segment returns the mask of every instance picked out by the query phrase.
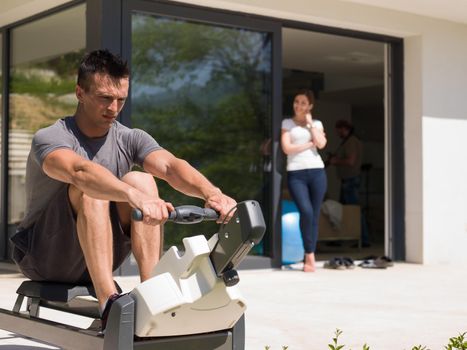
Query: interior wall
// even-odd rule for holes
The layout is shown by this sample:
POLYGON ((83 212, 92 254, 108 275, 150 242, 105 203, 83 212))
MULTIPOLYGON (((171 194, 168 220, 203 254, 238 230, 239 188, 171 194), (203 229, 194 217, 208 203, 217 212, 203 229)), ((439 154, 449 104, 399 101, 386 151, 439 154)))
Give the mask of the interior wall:
POLYGON ((465 104, 467 93, 467 71, 464 66, 467 59, 467 46, 464 41, 467 36, 467 25, 370 6, 335 0, 298 0, 291 2, 276 0, 265 2, 261 0, 184 0, 189 3, 206 6, 336 27, 389 35, 404 38, 404 80, 405 142, 406 258, 409 262, 430 263, 467 263, 467 256, 464 251, 467 244, 466 200, 467 194, 467 183, 465 179, 467 163, 459 158, 463 154, 458 151, 467 147, 467 138, 458 138, 467 133, 467 108, 465 104))

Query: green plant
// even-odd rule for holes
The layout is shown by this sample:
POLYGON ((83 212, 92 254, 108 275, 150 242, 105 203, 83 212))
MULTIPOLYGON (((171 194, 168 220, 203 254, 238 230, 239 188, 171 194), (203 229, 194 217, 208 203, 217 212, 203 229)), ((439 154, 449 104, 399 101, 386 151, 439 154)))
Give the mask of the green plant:
MULTIPOLYGON (((340 350, 344 348, 346 346, 344 345, 339 345, 338 340, 339 340, 339 336, 343 333, 340 329, 336 329, 335 334, 335 335, 332 339, 332 344, 328 344, 328 346, 329 350, 340 350)), ((364 344, 362 350, 370 350, 370 347, 366 344, 364 344)))
POLYGON ((453 337, 449 339, 449 344, 445 346, 445 350, 467 350, 467 341, 465 338, 467 332, 463 333, 456 337, 453 337))
POLYGON ((343 345, 339 345, 338 343, 338 339, 342 332, 340 329, 336 329, 335 334, 335 335, 332 339, 332 344, 328 344, 329 349, 332 350, 339 350, 343 348, 345 346, 343 345))
POLYGON ((419 346, 415 346, 411 349, 414 350, 430 350, 425 347, 427 346, 417 345, 419 346))

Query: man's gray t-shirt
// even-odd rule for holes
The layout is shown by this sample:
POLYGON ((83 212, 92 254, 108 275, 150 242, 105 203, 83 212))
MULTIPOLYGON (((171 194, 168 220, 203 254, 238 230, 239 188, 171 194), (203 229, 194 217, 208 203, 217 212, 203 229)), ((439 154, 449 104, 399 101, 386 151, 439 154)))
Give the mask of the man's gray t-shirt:
POLYGON ((46 175, 42 169, 43 161, 48 154, 57 149, 70 149, 84 158, 102 165, 114 174, 117 178, 121 178, 130 171, 134 165, 142 166, 146 156, 153 151, 162 149, 160 145, 145 131, 138 129, 131 129, 115 121, 105 137, 95 138, 88 138, 79 130, 74 117, 65 117, 48 127, 40 130, 35 134, 32 143, 31 151, 28 158, 26 173, 26 196, 27 204, 25 216, 18 228, 24 229, 31 227, 58 191, 68 184, 53 179, 46 175))

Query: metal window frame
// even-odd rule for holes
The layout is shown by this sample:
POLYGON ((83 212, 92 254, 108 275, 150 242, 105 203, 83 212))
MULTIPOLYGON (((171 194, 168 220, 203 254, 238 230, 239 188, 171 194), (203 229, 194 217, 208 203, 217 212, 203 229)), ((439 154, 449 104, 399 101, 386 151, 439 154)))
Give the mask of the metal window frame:
POLYGON ((0 191, 0 235, 4 235, 3 236, 0 242, 0 257, 7 258, 9 241, 8 243, 8 200, 9 196, 8 189, 8 176, 9 130, 9 83, 9 44, 10 34, 9 29, 2 29, 2 94, 1 137, 1 156, 0 191))
POLYGON ((406 260, 405 239, 406 235, 405 218, 405 164, 404 141, 404 84, 403 61, 404 53, 403 40, 399 41, 390 43, 388 53, 389 76, 388 91, 388 127, 389 137, 388 158, 389 168, 388 174, 389 180, 388 187, 390 191, 388 201, 388 215, 389 251, 391 256, 396 260, 406 260))

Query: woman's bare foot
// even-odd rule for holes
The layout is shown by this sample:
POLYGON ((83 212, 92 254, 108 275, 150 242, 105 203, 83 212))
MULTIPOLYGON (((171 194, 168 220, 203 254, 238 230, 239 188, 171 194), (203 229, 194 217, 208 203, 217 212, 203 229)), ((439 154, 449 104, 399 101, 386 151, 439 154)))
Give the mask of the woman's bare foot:
POLYGON ((316 269, 315 264, 315 258, 314 253, 306 253, 305 255, 303 271, 306 272, 315 272, 316 269))

